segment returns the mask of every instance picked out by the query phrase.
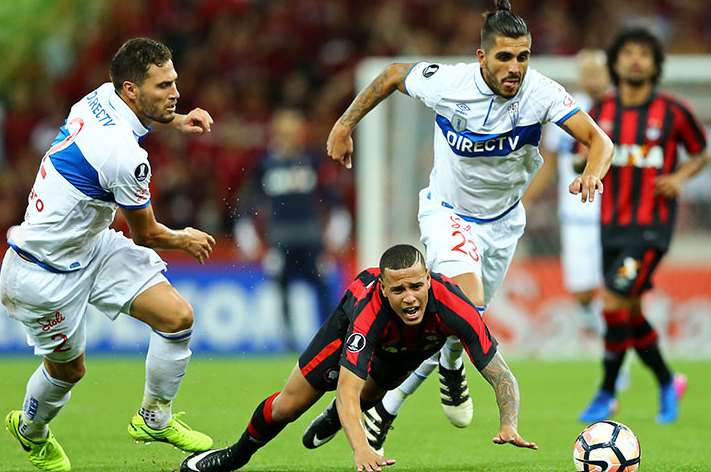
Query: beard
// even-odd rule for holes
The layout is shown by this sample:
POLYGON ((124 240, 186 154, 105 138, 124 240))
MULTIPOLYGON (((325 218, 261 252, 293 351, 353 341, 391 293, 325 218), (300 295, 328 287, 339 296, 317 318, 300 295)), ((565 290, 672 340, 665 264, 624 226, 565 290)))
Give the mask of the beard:
POLYGON ((517 77, 508 76, 503 79, 504 80, 512 78, 518 80, 518 86, 512 94, 505 94, 502 89, 498 80, 490 71, 487 64, 484 70, 488 84, 492 90, 495 94, 505 98, 510 98, 516 95, 520 88, 522 81, 523 77, 515 76, 517 77))
POLYGON ((164 109, 162 111, 161 108, 156 102, 150 102, 141 96, 137 102, 140 110, 145 117, 153 121, 164 124, 170 123, 175 117, 175 112, 169 112, 164 109))

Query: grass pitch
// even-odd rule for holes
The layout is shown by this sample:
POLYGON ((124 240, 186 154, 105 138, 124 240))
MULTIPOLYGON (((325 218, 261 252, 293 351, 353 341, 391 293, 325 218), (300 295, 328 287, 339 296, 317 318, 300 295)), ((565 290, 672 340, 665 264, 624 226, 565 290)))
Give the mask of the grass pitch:
MULTIPOLYGON (((528 360, 509 363, 520 383, 522 403, 519 431, 525 439, 538 443, 538 451, 495 445, 490 441, 498 429, 498 416, 492 389, 469 364, 468 373, 475 409, 472 426, 457 430, 447 422, 439 406, 437 376, 433 376, 404 405, 386 443, 386 456, 398 460, 388 471, 430 472, 441 471, 504 472, 573 471, 572 450, 575 439, 584 426, 576 420, 577 414, 591 398, 601 371, 598 362, 547 362, 528 360)), ((143 472, 176 471, 185 455, 166 444, 135 445, 125 431, 129 420, 140 405, 143 387, 143 357, 120 358, 89 356, 86 376, 73 391, 73 397, 51 427, 72 461, 73 472, 143 472)), ((641 472, 701 472, 710 471, 711 417, 708 400, 711 387, 711 361, 699 362, 672 362, 675 369, 689 375, 690 385, 682 404, 680 421, 663 427, 653 423, 657 407, 657 388, 649 372, 638 363, 632 364, 632 386, 620 395, 621 411, 613 418, 626 424, 638 435, 642 449, 641 472)), ((228 446, 239 438, 257 404, 273 392, 281 389, 297 357, 256 358, 252 357, 214 358, 194 356, 174 407, 174 412, 185 410, 188 424, 214 437, 216 447, 228 446)), ((354 470, 350 448, 343 434, 318 450, 310 451, 301 446, 301 433, 333 396, 329 393, 311 410, 255 455, 244 470, 257 472, 338 471, 354 470)), ((39 360, 29 356, 24 358, 0 358, 0 414, 21 407, 25 384, 39 360)), ((4 431, 0 436, 0 472, 35 471, 14 439, 4 431)))

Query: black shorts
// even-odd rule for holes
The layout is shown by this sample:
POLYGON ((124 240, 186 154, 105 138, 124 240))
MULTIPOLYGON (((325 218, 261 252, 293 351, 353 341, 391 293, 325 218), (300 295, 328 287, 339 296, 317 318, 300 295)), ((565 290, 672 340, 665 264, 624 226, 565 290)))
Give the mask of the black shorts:
POLYGON ((612 247, 603 247, 603 265, 605 288, 613 292, 626 297, 639 297, 643 292, 652 288, 651 278, 653 273, 666 251, 661 249, 641 246, 636 247, 631 246, 622 248, 612 247))
MULTIPOLYGON (((336 389, 338 381, 344 339, 348 330, 349 320, 340 308, 337 308, 321 327, 299 358, 299 368, 306 379, 315 389, 323 391, 332 391, 336 389)), ((411 355, 404 359, 400 355, 397 360, 375 356, 371 360, 369 374, 378 386, 386 390, 394 389, 402 383, 419 365, 422 361, 431 356, 432 351, 415 356, 411 355)))

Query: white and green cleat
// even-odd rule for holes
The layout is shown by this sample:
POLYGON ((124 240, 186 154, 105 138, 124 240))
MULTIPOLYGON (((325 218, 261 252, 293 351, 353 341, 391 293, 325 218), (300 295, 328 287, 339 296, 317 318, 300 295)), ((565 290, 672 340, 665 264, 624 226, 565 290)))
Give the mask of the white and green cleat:
POLYGON ((142 442, 149 443, 154 441, 170 443, 177 448, 189 452, 200 452, 209 450, 212 446, 213 442, 212 438, 202 433, 192 429, 178 417, 185 413, 181 412, 173 415, 166 428, 158 430, 148 427, 143 418, 139 413, 135 413, 128 426, 128 434, 137 442, 142 442))
POLYGON ((30 461, 34 466, 43 471, 52 472, 65 472, 70 471, 71 467, 69 459, 61 446, 55 438, 50 430, 46 439, 41 441, 35 441, 27 439, 20 433, 19 429, 20 425, 21 411, 17 410, 11 412, 6 416, 5 425, 8 430, 20 443, 22 447, 27 453, 30 461))

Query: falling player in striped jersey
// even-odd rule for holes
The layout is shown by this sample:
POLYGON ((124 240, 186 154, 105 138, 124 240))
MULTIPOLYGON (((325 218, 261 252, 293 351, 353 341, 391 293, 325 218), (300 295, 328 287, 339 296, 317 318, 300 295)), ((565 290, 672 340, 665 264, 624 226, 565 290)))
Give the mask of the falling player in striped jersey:
MULTIPOLYGON (((503 280, 525 225, 525 210, 519 202, 528 184, 543 162, 538 150, 542 125, 554 122, 590 149, 586 170, 569 184, 569 189, 584 202, 593 200, 596 192, 603 193, 601 179, 609 166, 613 148, 610 140, 560 85, 528 67, 531 50, 531 33, 524 20, 512 13, 509 0, 496 0, 497 12, 486 13, 476 63, 451 65, 421 62, 414 64, 395 63, 389 66, 358 95, 333 127, 327 142, 327 151, 331 158, 350 168, 353 150, 352 131, 367 113, 396 90, 421 100, 434 111, 434 164, 428 187, 420 192, 418 217, 429 268, 452 278, 483 313, 503 280)), ((465 427, 471 422, 472 408, 461 359, 462 345, 455 339, 450 339, 440 352, 427 361, 396 390, 387 394, 384 401, 366 414, 370 443, 376 449, 380 448, 392 420, 407 396, 413 393, 438 364, 443 409, 454 426, 465 427)))
MULTIPOLYGON (((146 363, 146 377, 143 403, 129 423, 128 432, 136 441, 163 441, 187 451, 204 451, 212 446, 211 438, 186 426, 171 409, 191 355, 189 347, 194 311, 162 274, 167 265, 152 248, 181 249, 202 264, 209 257, 215 242, 211 235, 190 227, 174 231, 157 222, 152 209, 149 185, 151 174, 147 153, 140 145, 153 126, 200 134, 211 131, 212 117, 199 107, 184 115, 177 114, 177 77, 168 47, 145 37, 128 40, 113 57, 110 68, 111 83, 103 84, 74 104, 51 149, 42 157, 23 223, 8 232, 8 245, 0 275, 0 294, 10 316, 23 323, 29 341, 43 361, 28 381, 22 410, 10 411, 4 424, 27 453, 31 462, 41 470, 61 472, 70 470, 70 461, 47 425, 70 399, 72 388, 85 374, 86 315, 89 304, 113 320, 122 313, 147 323, 152 329, 146 363), (109 228, 119 207, 131 230, 131 239, 109 228)), ((83 426, 106 435, 98 419, 91 419, 83 426)))
POLYGON ((357 471, 380 471, 382 466, 393 465, 394 461, 371 449, 361 422, 361 412, 379 401, 387 390, 395 388, 423 361, 441 348, 448 336, 456 336, 463 344, 473 364, 493 387, 500 413, 500 427, 492 442, 536 449, 536 444, 525 440, 518 434, 519 395, 517 381, 497 350, 497 343, 488 330, 476 308, 450 279, 426 269, 423 255, 411 245, 396 245, 385 251, 378 267, 362 271, 347 289, 339 304, 300 357, 283 390, 268 397, 258 405, 239 441, 230 447, 195 454, 182 461, 180 472, 226 472, 240 468, 248 462, 252 455, 310 408, 327 391, 336 390, 336 396, 327 409, 312 422, 303 438, 305 447, 314 448, 326 444, 342 427, 353 451, 357 471))
POLYGON ((616 89, 601 99, 590 112, 616 144, 610 172, 604 178, 605 190, 601 203, 601 232, 604 280, 603 315, 606 325, 603 362, 604 374, 602 386, 593 400, 580 415, 580 420, 589 423, 609 418, 617 409, 615 382, 627 350, 633 347, 640 358, 654 373, 659 385, 659 408, 656 421, 663 424, 675 421, 678 416, 678 402, 685 390, 687 381, 683 374, 673 374, 664 360, 658 345, 658 334, 643 315, 641 295, 652 287, 651 276, 669 247, 676 211, 676 200, 685 181, 700 171, 710 160, 703 128, 688 105, 671 95, 656 90, 656 85, 662 71, 664 53, 658 39, 644 29, 631 29, 618 34, 608 51, 608 67, 616 89), (682 144, 690 157, 684 163, 679 163, 678 148, 682 144))

